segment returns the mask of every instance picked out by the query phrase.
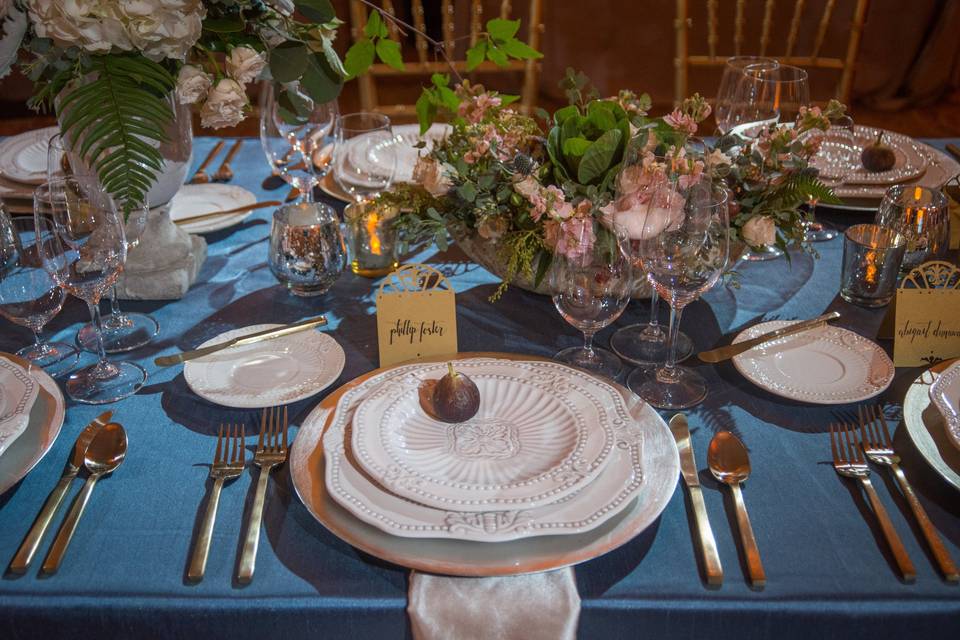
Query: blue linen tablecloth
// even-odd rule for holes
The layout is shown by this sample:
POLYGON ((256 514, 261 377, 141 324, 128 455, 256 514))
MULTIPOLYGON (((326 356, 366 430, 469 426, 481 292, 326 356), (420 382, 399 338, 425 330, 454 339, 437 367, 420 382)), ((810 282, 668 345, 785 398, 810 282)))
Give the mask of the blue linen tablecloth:
MULTIPOLYGON (((253 433, 259 413, 211 405, 188 391, 180 368, 157 369, 152 358, 190 348, 225 330, 263 322, 289 322, 326 312, 330 331, 346 351, 346 367, 336 386, 378 366, 373 294, 378 283, 345 273, 327 296, 314 299, 297 299, 276 283, 266 264, 269 211, 258 211, 241 225, 208 235, 209 255, 197 282, 182 301, 124 303, 124 309, 153 313, 163 328, 155 343, 128 355, 150 372, 143 391, 112 406, 129 435, 129 456, 116 473, 98 485, 59 574, 46 579, 30 574, 0 579, 0 627, 4 639, 47 637, 298 637, 409 638, 406 614, 407 572, 352 549, 316 523, 294 495, 286 466, 272 476, 255 578, 247 587, 234 582, 241 523, 252 499, 253 468, 224 489, 205 580, 194 586, 185 581, 189 551, 208 489, 207 474, 219 423, 243 421, 253 433)), ((862 494, 831 467, 827 424, 854 408, 809 406, 768 395, 739 376, 728 362, 715 367, 692 362, 711 384, 708 399, 689 414, 708 510, 726 574, 722 589, 708 589, 700 580, 685 493, 679 486, 660 520, 624 547, 575 569, 583 606, 579 627, 581 638, 821 638, 955 636, 960 629, 960 587, 942 582, 904 502, 887 474, 877 474, 875 484, 919 572, 916 584, 902 584, 862 494), (714 431, 733 429, 749 448, 754 470, 744 492, 769 580, 763 592, 750 589, 739 559, 731 500, 706 470, 705 451, 714 431)), ((873 339, 883 314, 850 306, 837 296, 842 241, 819 244, 820 260, 794 253, 791 261, 739 265, 741 288, 716 288, 686 310, 682 325, 700 350, 728 342, 732 333, 763 319, 807 318, 834 308, 845 314, 839 323, 873 339)), ((460 351, 505 351, 549 356, 581 339, 558 315, 548 298, 511 288, 496 305, 487 301, 498 280, 453 249, 443 254, 431 249, 415 258, 446 268, 457 292, 460 351)), ((60 473, 79 430, 104 408, 70 404, 61 437, 34 471, 0 498, 0 563, 8 563, 60 473)), ((960 496, 924 464, 901 427, 894 438, 908 476, 955 560, 960 560, 960 496)), ((259 186, 268 169, 257 142, 250 140, 236 159, 237 183, 268 199, 259 186)), ((86 317, 86 307, 72 299, 46 332, 69 342, 86 317)), ((901 368, 882 401, 897 407, 919 370, 901 368)), ((28 332, 4 322, 0 327, 0 350, 14 351, 30 340, 28 332)), ((637 303, 597 338, 602 345, 617 327, 644 319, 648 306, 637 303)), ((308 414, 324 393, 290 406, 293 425, 308 414)), ((857 214, 823 215, 840 225, 863 219, 857 214)), ((197 139, 194 160, 203 159, 213 140, 197 139)))

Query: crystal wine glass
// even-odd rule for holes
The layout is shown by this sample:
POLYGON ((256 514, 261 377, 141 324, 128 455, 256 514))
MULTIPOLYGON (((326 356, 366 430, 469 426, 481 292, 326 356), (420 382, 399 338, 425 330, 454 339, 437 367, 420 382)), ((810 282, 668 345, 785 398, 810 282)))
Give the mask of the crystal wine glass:
POLYGON ((720 278, 726 267, 728 258, 728 222, 726 193, 705 180, 685 190, 673 182, 663 184, 654 196, 646 223, 650 230, 639 246, 642 265, 650 282, 671 307, 668 341, 670 352, 664 365, 656 369, 638 368, 628 377, 627 386, 655 408, 675 410, 692 406, 702 401, 707 393, 705 380, 692 369, 677 366, 673 347, 683 308, 713 286, 720 278))
MULTIPOLYGON (((856 143, 853 119, 848 116, 840 116, 832 119, 828 131, 813 130, 807 133, 810 139, 816 139, 820 149, 811 159, 810 165, 818 170, 818 179, 825 185, 832 188, 842 185, 859 164, 859 151, 856 143)), ((830 241, 838 235, 837 230, 826 227, 815 219, 817 200, 811 198, 809 202, 809 221, 806 225, 805 240, 812 242, 830 241)))
POLYGON ((40 246, 51 238, 52 232, 49 222, 46 218, 39 219, 37 227, 32 217, 16 217, 11 219, 0 209, 0 314, 15 323, 30 329, 34 333, 35 342, 15 353, 54 376, 61 375, 71 369, 79 359, 79 351, 71 345, 60 342, 44 342, 40 336, 41 329, 61 310, 65 297, 64 292, 44 268, 40 246))
POLYGON ((771 58, 756 56, 734 56, 727 59, 722 75, 715 104, 714 114, 718 131, 723 135, 728 134, 734 126, 740 124, 738 120, 739 112, 735 108, 740 81, 747 66, 760 64, 767 65, 773 68, 779 66, 778 60, 771 58))
POLYGON ((621 373, 623 366, 619 358, 609 351, 593 346, 592 341, 595 333, 615 321, 627 307, 634 284, 632 262, 628 253, 626 231, 617 225, 587 219, 582 221, 571 221, 569 228, 560 232, 568 235, 565 245, 571 249, 565 254, 555 253, 552 261, 549 279, 554 305, 565 320, 584 333, 584 346, 564 349, 554 356, 557 360, 615 379, 621 373))
MULTIPOLYGON (((159 332, 159 323, 151 315, 133 312, 124 312, 120 309, 117 297, 117 289, 115 285, 109 291, 111 313, 102 319, 104 349, 108 353, 118 353, 130 351, 149 344, 159 332)), ((48 145, 47 162, 48 181, 71 176, 92 188, 97 184, 97 177, 82 161, 77 154, 68 150, 64 143, 64 138, 58 133, 51 138, 48 145)), ((132 210, 126 221, 125 235, 129 251, 139 243, 149 209, 145 205, 132 210)), ((92 323, 87 323, 79 329, 76 338, 77 344, 86 351, 97 352, 97 332, 92 323)))
POLYGON ((360 203, 370 199, 388 188, 393 181, 397 162, 397 141, 394 136, 389 118, 382 114, 367 111, 339 116, 337 123, 336 138, 337 142, 334 154, 334 175, 340 187, 356 202, 360 203))
POLYGON ((295 87, 287 87, 278 97, 272 82, 264 82, 261 87, 260 139, 262 148, 272 168, 301 193, 305 202, 313 202, 315 186, 326 176, 330 169, 335 141, 334 133, 338 114, 337 100, 317 104, 308 96, 295 87))
POLYGON ((34 214, 36 227, 41 228, 43 218, 49 211, 53 231, 49 241, 41 244, 44 265, 54 280, 67 292, 85 301, 89 308, 93 324, 97 329, 98 363, 72 373, 66 381, 66 391, 75 401, 93 404, 112 402, 133 394, 142 387, 146 379, 145 370, 132 362, 111 362, 107 360, 100 331, 101 321, 99 306, 100 299, 114 285, 122 270, 126 257, 127 246, 124 236, 124 225, 113 201, 101 190, 74 178, 67 178, 49 182, 37 188, 34 195, 34 214))

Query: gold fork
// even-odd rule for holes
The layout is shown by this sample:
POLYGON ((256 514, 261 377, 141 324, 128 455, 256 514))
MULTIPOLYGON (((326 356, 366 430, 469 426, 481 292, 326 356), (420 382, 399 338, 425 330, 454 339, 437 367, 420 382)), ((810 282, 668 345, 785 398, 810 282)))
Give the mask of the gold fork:
POLYGON ((285 462, 288 450, 287 441, 288 422, 287 417, 287 407, 283 406, 281 421, 280 409, 271 407, 263 410, 261 427, 254 461, 260 469, 256 491, 247 526, 238 573, 238 581, 245 584, 251 582, 253 577, 267 487, 270 471, 275 467, 285 462))
POLYGON ((950 582, 957 582, 960 578, 957 568, 925 511, 918 499, 899 464, 901 458, 893 451, 891 438, 883 412, 873 405, 865 409, 861 405, 858 409, 863 447, 868 459, 876 464, 890 468, 913 513, 945 579, 950 582))
POLYGON ((856 435, 856 428, 841 422, 837 424, 830 424, 831 445, 833 456, 833 465, 839 475, 857 479, 863 486, 905 582, 913 582, 916 577, 916 571, 898 535, 869 478, 870 472, 856 435))
POLYGON ((201 164, 196 172, 190 180, 190 184, 202 184, 209 183, 211 180, 209 176, 205 171, 207 167, 219 153, 225 144, 223 140, 219 140, 214 146, 201 164))
POLYGON ((231 163, 243 145, 243 139, 238 139, 229 150, 225 158, 217 170, 212 177, 213 182, 229 182, 235 177, 231 165, 231 163))
POLYGON ((219 431, 214 461, 209 476, 215 479, 199 534, 196 540, 188 572, 188 579, 198 581, 203 580, 221 490, 226 479, 238 478, 243 472, 245 456, 244 443, 245 429, 244 425, 227 425, 226 431, 221 423, 219 431))

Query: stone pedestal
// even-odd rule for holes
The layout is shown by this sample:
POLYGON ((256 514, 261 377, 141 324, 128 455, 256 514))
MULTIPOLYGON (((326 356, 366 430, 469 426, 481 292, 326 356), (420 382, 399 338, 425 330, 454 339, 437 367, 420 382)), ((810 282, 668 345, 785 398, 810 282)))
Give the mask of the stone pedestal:
POLYGON ((207 254, 207 244, 203 238, 189 234, 172 222, 169 214, 170 204, 150 210, 141 235, 142 241, 129 251, 124 270, 117 284, 118 297, 123 300, 168 300, 182 298, 196 279, 207 254))

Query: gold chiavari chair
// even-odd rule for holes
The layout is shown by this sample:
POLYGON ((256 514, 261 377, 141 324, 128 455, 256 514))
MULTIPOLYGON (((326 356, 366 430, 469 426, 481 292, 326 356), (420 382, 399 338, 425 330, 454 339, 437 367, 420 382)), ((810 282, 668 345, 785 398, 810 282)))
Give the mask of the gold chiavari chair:
MULTIPOLYGON (((358 78, 361 105, 364 111, 378 111, 392 117, 411 117, 415 115, 415 106, 411 104, 382 105, 378 102, 377 79, 402 76, 427 78, 431 73, 448 73, 451 67, 442 59, 435 59, 428 42, 421 34, 415 33, 416 61, 405 61, 405 70, 399 70, 382 63, 374 63, 367 73, 358 78)), ((488 18, 495 16, 484 16, 483 0, 441 0, 442 44, 452 59, 459 38, 456 33, 455 4, 464 4, 469 1, 470 9, 469 32, 463 35, 473 47, 488 18)), ((539 60, 511 60, 504 68, 487 60, 470 73, 523 73, 523 82, 519 106, 521 111, 528 113, 534 110, 538 91, 539 60)), ((526 23, 527 30, 526 43, 537 50, 544 27, 541 22, 542 0, 530 0, 526 23)), ((369 14, 367 5, 357 0, 350 0, 351 35, 354 41, 363 37, 363 30, 369 14)), ((423 0, 412 0, 413 27, 426 33, 423 0)), ((510 0, 501 0, 499 10, 499 18, 510 18, 513 8, 510 0)), ((397 25, 387 19, 390 38, 400 42, 403 35, 397 25)), ((388 13, 396 15, 393 0, 382 0, 380 6, 388 13)), ((452 60, 453 65, 459 73, 466 73, 466 60, 452 60)))
POLYGON ((807 68, 836 70, 841 72, 835 95, 842 102, 849 104, 854 68, 869 0, 856 0, 849 15, 848 37, 844 57, 826 57, 821 54, 826 36, 833 20, 846 20, 847 16, 837 14, 837 0, 780 2, 779 11, 776 0, 763 0, 763 12, 760 35, 755 47, 747 46, 745 34, 747 26, 747 0, 721 0, 725 8, 733 8, 733 52, 718 53, 720 38, 720 0, 706 0, 707 55, 691 55, 689 51, 690 32, 692 25, 689 0, 677 0, 676 20, 675 97, 677 103, 689 94, 688 77, 691 67, 722 67, 729 56, 754 55, 776 57, 783 63, 807 68), (798 54, 798 42, 804 16, 821 9, 822 13, 815 30, 812 45, 807 54, 798 54), (776 50, 770 45, 776 22, 787 18, 791 21, 783 50, 776 50))

